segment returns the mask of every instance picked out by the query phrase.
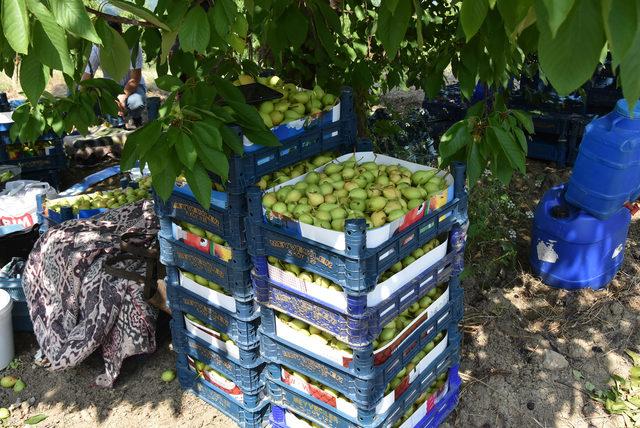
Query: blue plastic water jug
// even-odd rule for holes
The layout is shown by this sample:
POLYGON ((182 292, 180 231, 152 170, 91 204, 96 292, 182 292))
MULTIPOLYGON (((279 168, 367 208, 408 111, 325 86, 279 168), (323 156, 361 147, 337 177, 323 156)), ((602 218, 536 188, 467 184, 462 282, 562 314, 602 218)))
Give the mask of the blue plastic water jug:
POLYGON ((618 100, 615 110, 603 117, 597 118, 587 125, 579 150, 572 174, 568 183, 565 197, 568 202, 603 220, 619 211, 627 201, 635 201, 640 194, 640 102, 636 103, 632 118, 626 100, 618 100))
POLYGON ((567 204, 563 198, 564 186, 560 185, 549 190, 542 198, 535 212, 531 241, 530 261, 534 273, 540 277, 545 284, 555 287, 567 289, 591 288, 596 289, 604 287, 611 281, 622 264, 626 239, 631 217, 630 211, 626 208, 619 209, 606 220, 599 219, 578 208, 567 204))

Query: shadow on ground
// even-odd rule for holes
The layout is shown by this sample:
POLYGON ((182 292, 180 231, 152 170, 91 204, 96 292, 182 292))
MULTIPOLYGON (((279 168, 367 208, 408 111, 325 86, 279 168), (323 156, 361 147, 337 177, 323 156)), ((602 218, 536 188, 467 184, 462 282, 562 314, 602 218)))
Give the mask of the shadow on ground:
MULTIPOLYGON (((640 344, 640 297, 638 291, 640 264, 640 225, 636 220, 632 223, 626 249, 626 258, 622 269, 605 291, 568 292, 547 287, 531 274, 528 261, 531 220, 512 225, 516 232, 517 256, 513 265, 485 272, 482 268, 483 260, 474 251, 473 242, 468 248, 467 257, 475 267, 473 275, 464 281, 465 297, 465 316, 461 325, 464 333, 461 367, 464 381, 459 406, 446 425, 456 427, 620 427, 625 425, 621 417, 606 415, 599 404, 591 400, 584 385, 587 380, 602 389, 613 371, 626 376, 631 365, 624 353, 624 349, 637 349, 640 344)), ((533 211, 542 194, 552 186, 567 180, 570 171, 556 169, 535 161, 529 161, 527 176, 515 179, 506 191, 519 209, 533 211)), ((480 256, 491 258, 495 256, 488 253, 480 256)))

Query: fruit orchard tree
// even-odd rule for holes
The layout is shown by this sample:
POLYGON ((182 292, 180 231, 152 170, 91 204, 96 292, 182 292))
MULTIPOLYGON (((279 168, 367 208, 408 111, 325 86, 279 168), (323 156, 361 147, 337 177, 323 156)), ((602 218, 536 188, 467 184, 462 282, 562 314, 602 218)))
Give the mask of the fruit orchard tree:
MULTIPOLYGON (((1 0, 0 68, 10 76, 17 70, 27 103, 15 111, 12 136, 30 142, 49 129, 59 134, 76 129, 83 132, 98 121, 93 109, 97 104, 104 112, 115 114, 114 96, 121 90, 114 82, 102 79, 80 81, 92 44, 101 45, 101 66, 112 76, 123 76, 128 69, 130 50, 139 43, 148 61, 156 63, 158 86, 170 93, 161 107, 159 117, 130 135, 123 151, 122 166, 127 169, 139 161, 150 166, 155 189, 164 198, 170 194, 175 178, 183 173, 201 205, 209 206, 210 172, 224 180, 228 174, 228 156, 243 153, 242 142, 226 125, 237 123, 252 142, 270 147, 279 144, 255 108, 248 105, 233 82, 241 74, 255 75, 268 66, 290 81, 307 88, 317 84, 335 94, 341 85, 353 86, 360 109, 383 91, 406 85, 421 87, 430 95, 436 94, 444 82, 443 76, 448 66, 468 99, 479 80, 494 89, 504 88, 512 76, 520 77, 527 54, 538 55, 540 71, 560 94, 567 94, 585 84, 608 51, 626 99, 633 104, 640 96, 640 0, 365 0, 158 0, 154 11, 144 8, 144 1, 111 0, 107 2, 122 12, 120 16, 107 15, 90 0, 1 0), (70 93, 66 98, 55 98, 44 91, 53 70, 62 71, 70 93), (106 24, 115 20, 123 23, 126 30, 122 36, 106 24)), ((532 132, 532 123, 525 113, 507 109, 500 97, 473 105, 464 120, 455 124, 443 137, 439 150, 445 165, 456 158, 467 161, 470 180, 474 181, 488 165, 503 182, 508 182, 515 170, 525 171, 526 132, 532 132)))

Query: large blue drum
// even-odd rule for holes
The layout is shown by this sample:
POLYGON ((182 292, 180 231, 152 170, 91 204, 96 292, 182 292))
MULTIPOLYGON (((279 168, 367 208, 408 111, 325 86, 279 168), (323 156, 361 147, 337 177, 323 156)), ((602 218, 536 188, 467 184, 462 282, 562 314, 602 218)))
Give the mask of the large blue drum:
POLYGON ((579 148, 578 156, 571 176, 567 186, 566 201, 603 220, 618 212, 627 201, 635 201, 640 194, 640 101, 636 104, 632 115, 625 100, 620 100, 612 112, 589 123, 579 148))
POLYGON ((591 288, 596 289, 604 287, 611 281, 622 264, 626 239, 631 217, 629 209, 622 207, 606 220, 599 219, 581 210, 566 203, 564 199, 564 184, 550 189, 543 197, 536 210, 531 240, 531 250, 530 259, 533 272, 540 277, 545 284, 555 287, 569 289, 591 288))

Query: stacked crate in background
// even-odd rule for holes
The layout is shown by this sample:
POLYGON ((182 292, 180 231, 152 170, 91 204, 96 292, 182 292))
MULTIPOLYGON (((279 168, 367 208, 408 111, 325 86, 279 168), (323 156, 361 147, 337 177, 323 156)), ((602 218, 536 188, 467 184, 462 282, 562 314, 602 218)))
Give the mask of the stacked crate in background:
MULTIPOLYGON (((256 188, 249 189, 247 230, 250 243, 248 247, 255 266, 252 276, 256 300, 260 308, 261 353, 266 365, 266 383, 271 406, 271 424, 276 427, 305 428, 312 426, 343 427, 436 427, 457 405, 460 382, 458 370, 461 335, 457 326, 464 310, 460 282, 467 223, 464 165, 456 164, 447 180, 447 190, 409 214, 416 217, 369 231, 364 219, 346 220, 343 233, 295 222, 263 208, 261 191, 256 188), (404 267, 390 276, 386 272, 399 263, 404 267), (386 229, 387 235, 381 238, 380 229, 386 229), (414 263, 401 263, 410 256, 414 263)), ((355 153, 356 160, 401 164, 414 171, 425 167, 366 152, 355 153)), ((335 161, 347 162, 347 155, 335 161)))
POLYGON ((172 332, 174 349, 178 354, 177 374, 181 385, 221 411, 242 427, 256 427, 267 424, 270 410, 265 381, 265 363, 260 352, 258 329, 261 319, 259 307, 255 302, 250 273, 252 268, 245 228, 247 189, 260 181, 262 177, 323 153, 345 153, 355 151, 355 121, 351 91, 345 88, 340 95, 339 114, 333 111, 311 122, 309 126, 281 138, 282 146, 277 148, 246 146, 244 156, 230 158, 230 180, 225 185, 225 192, 212 191, 210 210, 204 210, 197 202, 186 184, 177 185, 168 201, 161 201, 156 196, 156 207, 160 220, 161 261, 167 268, 167 295, 172 313, 172 332))
POLYGON ((13 142, 10 138, 10 124, 0 124, 0 165, 10 165, 19 167, 21 170, 20 178, 22 179, 42 181, 47 182, 54 187, 58 188, 60 184, 60 174, 62 170, 66 168, 68 162, 63 150, 62 139, 53 133, 43 135, 33 144, 25 146, 18 142, 13 142))

